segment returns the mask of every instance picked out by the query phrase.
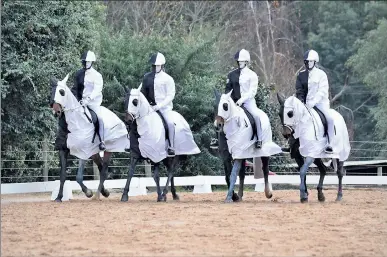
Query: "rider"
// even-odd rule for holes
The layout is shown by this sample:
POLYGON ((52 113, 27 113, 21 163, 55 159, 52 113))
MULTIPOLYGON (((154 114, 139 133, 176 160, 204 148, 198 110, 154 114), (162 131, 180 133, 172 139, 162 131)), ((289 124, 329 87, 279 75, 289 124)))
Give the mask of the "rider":
POLYGON ((75 85, 74 85, 76 93, 75 95, 82 106, 86 106, 95 112, 98 118, 99 126, 99 134, 101 138, 101 141, 98 148, 102 151, 106 149, 104 141, 104 127, 102 119, 100 113, 100 108, 102 101, 103 95, 102 97, 103 80, 102 75, 92 67, 92 63, 96 61, 96 57, 94 52, 90 51, 85 51, 81 56, 81 60, 83 68, 77 71, 75 78, 75 85))
POLYGON ((325 152, 332 153, 333 149, 330 143, 330 139, 332 139, 334 135, 334 121, 330 114, 329 89, 328 79, 326 73, 322 70, 315 66, 319 61, 319 57, 318 53, 314 50, 307 50, 304 55, 304 64, 306 69, 300 72, 297 77, 296 86, 296 97, 302 101, 309 108, 317 107, 325 116, 328 124, 328 143, 325 148, 325 152))
POLYGON ((162 116, 166 122, 168 127, 169 135, 169 147, 167 153, 169 158, 175 156, 174 144, 175 134, 175 126, 170 115, 173 108, 173 102, 175 95, 175 83, 173 78, 164 71, 164 66, 166 62, 164 55, 158 52, 151 56, 149 61, 152 66, 152 71, 145 74, 143 80, 142 84, 141 91, 147 99, 154 111, 157 111, 162 114, 162 116))
MULTIPOLYGON (((259 149, 262 147, 262 133, 258 110, 255 99, 255 96, 257 92, 258 84, 258 77, 256 73, 247 67, 247 66, 250 61, 250 55, 248 51, 244 49, 242 49, 235 54, 234 58, 237 62, 239 68, 235 69, 228 74, 227 82, 226 86, 225 93, 232 91, 231 97, 238 106, 244 106, 250 114, 254 117, 257 128, 257 135, 258 137, 255 143, 255 147, 259 149)), ((211 148, 215 148, 214 146, 217 142, 213 139, 211 143, 211 148)))

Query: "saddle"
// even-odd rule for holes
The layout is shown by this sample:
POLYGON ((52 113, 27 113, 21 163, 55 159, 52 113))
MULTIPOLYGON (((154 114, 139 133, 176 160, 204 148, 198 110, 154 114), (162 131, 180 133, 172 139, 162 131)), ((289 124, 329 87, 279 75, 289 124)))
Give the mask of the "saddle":
POLYGON ((165 137, 169 142, 169 133, 168 126, 163 116, 160 111, 155 112, 159 115, 162 121, 164 127, 165 133, 165 137))
POLYGON ((325 138, 328 134, 328 126, 326 118, 324 114, 315 106, 313 108, 318 114, 322 122, 324 129, 324 136, 325 138))
POLYGON ((258 139, 257 130, 257 126, 254 118, 250 112, 244 107, 244 105, 241 106, 241 107, 244 111, 250 122, 253 134, 252 135, 251 140, 253 140, 256 135, 257 140, 258 139))

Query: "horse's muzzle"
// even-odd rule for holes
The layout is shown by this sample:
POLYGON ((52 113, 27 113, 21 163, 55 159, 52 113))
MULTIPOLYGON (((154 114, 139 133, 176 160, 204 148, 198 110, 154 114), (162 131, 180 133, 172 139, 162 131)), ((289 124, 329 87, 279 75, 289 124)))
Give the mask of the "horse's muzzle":
POLYGON ((127 111, 125 120, 128 122, 132 122, 134 119, 134 115, 128 112, 127 111))
POLYGON ((294 131, 290 126, 284 125, 282 127, 282 134, 286 140, 287 139, 294 133, 294 131))
POLYGON ((55 114, 59 117, 60 117, 63 111, 63 110, 60 104, 56 103, 54 103, 52 107, 54 114, 55 114))
POLYGON ((220 116, 216 115, 215 118, 217 124, 220 125, 224 123, 224 119, 220 116))

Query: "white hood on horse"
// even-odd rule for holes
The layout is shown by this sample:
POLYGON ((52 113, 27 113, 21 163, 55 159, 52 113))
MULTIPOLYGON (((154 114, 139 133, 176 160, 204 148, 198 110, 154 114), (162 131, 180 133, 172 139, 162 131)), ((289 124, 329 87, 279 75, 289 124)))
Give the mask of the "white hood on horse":
MULTIPOLYGON (((62 106, 68 126, 69 133, 67 140, 67 146, 70 150, 70 154, 82 159, 87 159, 100 152, 99 147, 99 140, 97 136, 96 137, 93 144, 92 142, 94 131, 94 125, 90 122, 91 114, 87 108, 82 107, 66 84, 69 75, 67 75, 64 80, 58 82, 55 94, 54 101, 62 106)), ((128 132, 125 125, 117 116, 117 115, 105 107, 101 106, 101 118, 103 119, 106 150, 104 151, 113 152, 125 152, 125 148, 129 148, 128 132)))
MULTIPOLYGON (((153 111, 149 103, 145 97, 140 91, 140 89, 131 89, 127 111, 133 115, 136 119, 138 132, 140 136, 139 141, 139 146, 141 154, 144 158, 148 158, 152 161, 156 163, 161 161, 167 157, 167 153, 168 143, 166 139, 164 126, 162 120, 157 112, 153 111)), ((200 150, 195 142, 189 125, 182 115, 181 115, 175 111, 169 111, 168 114, 175 125, 175 155, 192 155, 200 153, 200 150)))
POLYGON ((262 145, 261 149, 257 149, 254 144, 257 139, 251 139, 253 132, 252 126, 247 116, 242 108, 237 106, 231 98, 232 90, 227 94, 223 94, 219 103, 218 110, 218 115, 224 119, 225 121, 223 129, 226 135, 228 148, 234 160, 235 159, 242 159, 266 156, 266 157, 283 152, 280 147, 272 141, 272 133, 270 121, 266 113, 259 109, 259 118, 261 122, 262 136, 262 145))
POLYGON ((314 109, 309 109, 298 99, 294 95, 285 100, 284 105, 284 124, 287 125, 292 126, 294 130, 294 137, 300 139, 300 146, 299 150, 302 156, 316 158, 328 158, 339 159, 339 161, 344 161, 348 159, 351 150, 347 127, 343 118, 338 112, 332 109, 329 110, 334 120, 335 134, 334 138, 330 139, 334 153, 326 153, 324 150, 327 143, 327 139, 324 135, 324 127, 320 117, 314 109), (291 110, 293 114, 289 117, 287 115, 291 110))

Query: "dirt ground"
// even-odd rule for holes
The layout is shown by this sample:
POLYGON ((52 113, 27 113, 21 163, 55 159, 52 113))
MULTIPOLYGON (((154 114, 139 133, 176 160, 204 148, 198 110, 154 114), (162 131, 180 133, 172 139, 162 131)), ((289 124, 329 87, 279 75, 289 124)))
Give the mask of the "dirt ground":
POLYGON ((100 201, 91 200, 82 195, 74 195, 74 199, 69 202, 57 203, 49 201, 51 195, 2 195, 1 216, 1 256, 8 256, 346 256, 387 256, 387 189, 361 190, 344 190, 344 200, 339 203, 335 203, 336 190, 325 190, 326 203, 318 203, 315 189, 311 192, 308 204, 300 204, 298 191, 273 191, 277 201, 265 200, 264 193, 246 192, 243 203, 224 204, 225 191, 208 194, 180 193, 180 202, 174 202, 170 196, 167 203, 157 203, 155 193, 145 196, 131 197, 127 203, 119 202, 121 194, 113 194, 107 199, 100 201))

